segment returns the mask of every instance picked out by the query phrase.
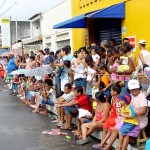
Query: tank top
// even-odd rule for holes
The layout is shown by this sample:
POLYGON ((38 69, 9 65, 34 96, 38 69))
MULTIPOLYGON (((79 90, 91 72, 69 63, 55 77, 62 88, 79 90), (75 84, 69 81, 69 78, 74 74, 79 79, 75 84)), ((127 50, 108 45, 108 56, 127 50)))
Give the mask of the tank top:
POLYGON ((116 100, 116 103, 114 97, 112 97, 112 104, 110 113, 110 117, 117 118, 117 104, 119 101, 119 99, 116 100))
POLYGON ((95 112, 96 117, 96 121, 100 121, 103 117, 103 110, 100 110, 95 112))

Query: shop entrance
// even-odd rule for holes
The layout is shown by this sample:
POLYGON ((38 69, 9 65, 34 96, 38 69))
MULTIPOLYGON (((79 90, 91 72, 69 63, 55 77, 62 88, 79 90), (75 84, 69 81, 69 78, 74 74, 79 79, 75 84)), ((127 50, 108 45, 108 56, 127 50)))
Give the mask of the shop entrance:
POLYGON ((89 37, 91 38, 90 41, 91 42, 95 41, 98 45, 99 45, 102 40, 106 40, 110 41, 112 38, 115 39, 117 44, 120 44, 121 42, 121 19, 110 19, 106 18, 108 19, 93 19, 88 21, 89 29, 89 37))

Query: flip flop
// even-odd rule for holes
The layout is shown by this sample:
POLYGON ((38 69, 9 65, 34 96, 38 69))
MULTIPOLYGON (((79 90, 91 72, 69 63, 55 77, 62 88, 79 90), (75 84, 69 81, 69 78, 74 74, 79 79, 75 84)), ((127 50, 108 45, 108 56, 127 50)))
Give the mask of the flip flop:
POLYGON ((63 126, 59 129, 63 130, 67 130, 72 131, 72 130, 71 126, 70 128, 64 127, 63 126))
POLYGON ((95 144, 91 147, 94 149, 96 149, 100 148, 99 145, 100 144, 95 144))
POLYGON ((77 143, 79 145, 83 145, 88 143, 89 141, 87 138, 86 139, 78 140, 77 143))

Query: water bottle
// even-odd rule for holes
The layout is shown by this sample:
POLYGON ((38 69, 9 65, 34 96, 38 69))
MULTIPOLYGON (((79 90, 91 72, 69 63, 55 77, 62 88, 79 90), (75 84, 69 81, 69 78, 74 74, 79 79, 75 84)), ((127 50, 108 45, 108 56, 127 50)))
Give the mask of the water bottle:
POLYGON ((150 139, 146 142, 146 146, 145 150, 150 150, 150 139))

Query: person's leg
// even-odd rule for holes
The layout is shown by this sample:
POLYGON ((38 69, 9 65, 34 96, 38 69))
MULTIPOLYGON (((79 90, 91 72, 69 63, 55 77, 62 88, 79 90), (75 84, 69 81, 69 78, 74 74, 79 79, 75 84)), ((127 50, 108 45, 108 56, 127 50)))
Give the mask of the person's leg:
POLYGON ((129 142, 129 136, 127 134, 124 138, 122 146, 122 149, 120 150, 126 150, 128 146, 129 142))
POLYGON ((32 111, 33 113, 38 112, 40 105, 40 99, 41 97, 39 92, 36 96, 36 105, 35 103, 36 107, 36 108, 32 111))
POLYGON ((86 123, 82 124, 81 129, 82 135, 84 140, 85 139, 87 138, 88 128, 91 129, 88 127, 91 127, 92 123, 91 121, 90 123, 86 123))
POLYGON ((56 107, 58 120, 58 125, 60 123, 61 119, 61 107, 56 107))
POLYGON ((111 136, 111 132, 108 131, 105 137, 103 137, 103 139, 100 144, 99 146, 102 148, 107 141, 110 137, 111 136))
POLYGON ((62 106, 60 109, 60 120, 63 124, 64 122, 64 110, 62 106))
POLYGON ((103 128, 102 136, 102 140, 106 137, 107 131, 107 129, 103 128))
POLYGON ((103 123, 94 122, 96 123, 92 123, 87 133, 87 136, 91 135, 94 131, 98 129, 102 130, 103 128, 103 123))
POLYGON ((109 141, 107 145, 104 149, 105 150, 110 150, 112 145, 117 138, 117 137, 119 133, 119 132, 115 127, 109 139, 109 141))
POLYGON ((120 132, 119 134, 119 144, 117 150, 122 150, 122 146, 124 138, 124 137, 120 132))

